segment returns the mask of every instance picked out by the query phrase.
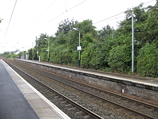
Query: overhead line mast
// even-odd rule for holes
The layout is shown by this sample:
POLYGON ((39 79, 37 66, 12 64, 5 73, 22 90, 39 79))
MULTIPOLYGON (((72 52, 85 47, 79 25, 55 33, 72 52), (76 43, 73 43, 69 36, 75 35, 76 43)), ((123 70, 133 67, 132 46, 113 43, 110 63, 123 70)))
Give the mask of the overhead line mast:
POLYGON ((132 13, 132 74, 134 71, 134 11, 133 13, 134 9, 133 8, 132 13))

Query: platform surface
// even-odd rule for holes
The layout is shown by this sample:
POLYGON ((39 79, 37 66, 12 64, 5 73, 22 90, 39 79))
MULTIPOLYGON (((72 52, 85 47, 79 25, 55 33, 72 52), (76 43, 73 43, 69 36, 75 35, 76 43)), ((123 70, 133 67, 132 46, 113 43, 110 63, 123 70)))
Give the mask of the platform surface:
POLYGON ((40 93, 29 84, 21 77, 14 71, 2 60, 0 60, 0 119, 71 119, 52 103, 48 100, 40 93))
POLYGON ((39 118, 29 104, 23 95, 15 84, 11 77, 8 73, 6 69, 4 67, 1 61, 0 63, 0 119, 32 119, 39 119, 39 118))

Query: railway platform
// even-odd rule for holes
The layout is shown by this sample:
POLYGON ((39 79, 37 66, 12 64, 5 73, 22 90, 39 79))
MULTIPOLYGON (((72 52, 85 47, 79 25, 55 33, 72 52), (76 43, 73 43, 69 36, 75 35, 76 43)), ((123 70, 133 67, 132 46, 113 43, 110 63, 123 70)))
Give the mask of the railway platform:
POLYGON ((52 103, 48 100, 40 93, 28 83, 12 69, 4 62, 0 58, 0 119, 70 119, 68 116, 52 103))
POLYGON ((52 72, 65 76, 65 77, 77 79, 85 81, 91 84, 98 85, 106 88, 111 90, 118 91, 118 92, 130 95, 134 95, 134 96, 158 102, 158 78, 144 77, 135 76, 122 74, 106 72, 103 72, 95 70, 91 70, 82 68, 67 66, 60 65, 43 62, 33 61, 31 60, 17 59, 15 60, 20 61, 26 63, 31 64, 34 66, 52 71, 52 72))

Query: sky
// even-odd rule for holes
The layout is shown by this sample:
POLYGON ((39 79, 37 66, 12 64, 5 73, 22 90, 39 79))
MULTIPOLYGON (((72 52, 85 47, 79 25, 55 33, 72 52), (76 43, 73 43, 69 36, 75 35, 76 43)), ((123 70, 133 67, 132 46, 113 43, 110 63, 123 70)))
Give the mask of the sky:
POLYGON ((27 50, 33 47, 35 44, 36 37, 39 38, 41 33, 45 33, 50 36, 55 34, 58 28, 60 22, 67 18, 70 20, 75 19, 73 20, 81 22, 84 20, 88 19, 92 20, 93 24, 97 30, 103 29, 101 28, 109 24, 112 27, 117 28, 119 22, 125 18, 125 14, 121 13, 127 10, 137 6, 141 3, 145 3, 144 7, 145 6, 152 5, 156 4, 156 0, 16 0, 4 0, 0 0, 0 18, 4 20, 0 24, 0 53, 7 51, 14 51, 18 49, 21 51, 27 50), (15 3, 16 3, 15 9, 13 10, 15 3), (12 18, 10 17, 13 12, 12 18))

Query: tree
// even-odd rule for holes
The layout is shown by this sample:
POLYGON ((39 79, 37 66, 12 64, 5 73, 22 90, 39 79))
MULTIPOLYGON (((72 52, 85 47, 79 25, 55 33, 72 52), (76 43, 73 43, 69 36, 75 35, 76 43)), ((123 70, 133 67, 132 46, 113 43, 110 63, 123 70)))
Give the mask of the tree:
POLYGON ((27 59, 33 60, 31 59, 35 60, 36 58, 36 54, 37 56, 35 48, 32 48, 28 50, 28 51, 29 58, 27 59))
POLYGON ((74 24, 78 22, 73 20, 70 21, 69 19, 65 19, 65 20, 60 22, 58 28, 57 32, 55 34, 57 37, 62 31, 65 35, 66 34, 74 28, 74 24))
POLYGON ((97 33, 95 29, 97 27, 93 26, 92 20, 88 20, 90 19, 86 20, 83 20, 83 22, 78 22, 73 26, 80 31, 81 35, 81 38, 84 34, 88 33, 91 33, 95 36, 97 36, 97 33))
MULTIPOLYGON (((50 62, 77 66, 78 54, 77 47, 79 43, 79 32, 80 34, 80 44, 82 48, 81 52, 81 67, 103 70, 122 72, 130 72, 131 67, 131 63, 132 31, 132 11, 134 11, 134 31, 135 37, 134 41, 135 51, 135 61, 136 71, 140 74, 146 76, 152 76, 156 77, 157 75, 158 60, 156 55, 158 46, 158 35, 157 37, 158 29, 158 10, 157 4, 154 6, 149 6, 144 8, 142 3, 140 5, 132 9, 130 9, 125 12, 126 16, 124 20, 119 23, 119 28, 115 30, 108 25, 103 27, 101 30, 97 31, 91 20, 88 19, 81 22, 66 19, 58 24, 59 26, 55 36, 49 36, 45 34, 41 34, 39 39, 36 42, 36 47, 32 50, 36 52, 38 51, 43 61, 47 61, 48 54, 47 49, 48 51, 48 41, 49 39, 50 53, 50 62)), ((30 51, 30 56, 32 55, 30 51)))
POLYGON ((101 41, 105 41, 106 40, 110 37, 113 38, 115 34, 115 30, 111 27, 108 25, 102 28, 102 29, 98 31, 98 37, 101 41))
POLYGON ((94 58, 95 59, 96 59, 95 54, 94 56, 96 48, 95 45, 97 44, 97 40, 96 39, 93 35, 94 34, 88 33, 86 34, 85 34, 82 40, 82 44, 83 48, 81 58, 82 59, 81 62, 82 66, 88 68, 94 68, 95 66, 94 58))
MULTIPOLYGON (((128 38, 128 34, 131 38, 132 33, 131 35, 132 29, 132 10, 134 14, 134 26, 135 38, 135 42, 140 45, 137 46, 140 48, 146 40, 144 40, 144 23, 147 18, 146 10, 147 9, 143 8, 143 4, 140 4, 140 5, 132 9, 130 9, 125 12, 126 16, 126 19, 121 22, 120 21, 120 26, 117 33, 125 34, 128 38)), ((120 34, 117 35, 120 36, 120 34)))
POLYGON ((10 58, 11 56, 10 57, 10 52, 4 52, 4 53, 0 55, 3 57, 10 58))
POLYGON ((131 59, 131 54, 130 49, 129 47, 125 45, 121 45, 121 46, 114 47, 110 50, 109 57, 109 61, 108 63, 110 67, 113 71, 126 72, 128 72, 130 68, 130 64, 129 66, 131 59))
POLYGON ((39 55, 41 51, 41 49, 48 47, 48 36, 45 34, 41 34, 40 36, 36 41, 36 43, 35 48, 38 49, 39 55))
POLYGON ((47 48, 42 48, 40 53, 40 57, 41 61, 48 61, 48 59, 47 48))
POLYGON ((158 11, 157 7, 158 9, 158 4, 154 5, 156 6, 151 6, 147 7, 148 11, 146 12, 147 16, 147 18, 145 22, 144 29, 144 40, 149 43, 156 42, 158 46, 158 35, 157 37, 158 30, 158 21, 157 23, 158 19, 158 11))
MULTIPOLYGON (((38 60, 38 56, 40 56, 42 52, 42 57, 43 56, 45 56, 49 53, 47 53, 48 49, 48 39, 50 43, 51 41, 53 38, 54 37, 50 37, 46 34, 40 34, 40 37, 36 40, 36 44, 33 50, 34 54, 33 53, 34 57, 33 55, 34 59, 34 60, 38 60), (45 48, 45 52, 44 50, 45 48)), ((32 53, 30 49, 29 56, 33 56, 32 55, 31 53, 32 53)), ((48 61, 48 55, 46 58, 47 58, 47 60, 44 60, 45 58, 41 60, 46 61, 48 61)))
POLYGON ((155 45, 157 44, 151 43, 153 44, 147 43, 146 43, 144 47, 142 47, 139 51, 139 53, 137 57, 137 70, 140 75, 145 76, 158 77, 158 46, 155 45))

